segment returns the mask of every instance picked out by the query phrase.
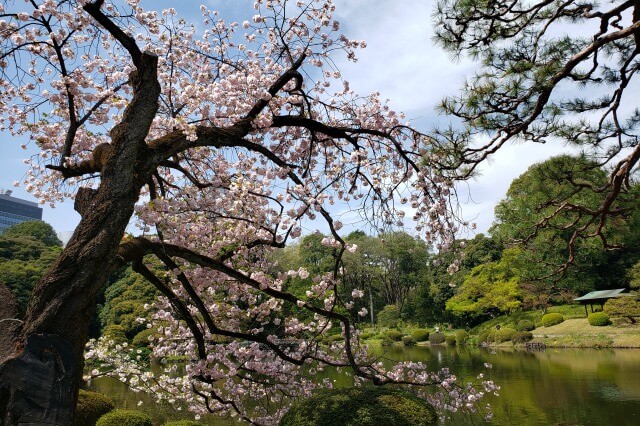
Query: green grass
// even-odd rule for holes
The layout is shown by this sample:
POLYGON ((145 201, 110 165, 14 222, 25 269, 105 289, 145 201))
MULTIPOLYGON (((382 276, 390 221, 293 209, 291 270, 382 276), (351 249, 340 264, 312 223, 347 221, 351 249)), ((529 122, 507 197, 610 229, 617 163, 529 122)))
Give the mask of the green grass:
POLYGON ((534 336, 534 342, 543 342, 549 347, 567 347, 600 348, 608 347, 629 348, 640 348, 640 325, 624 327, 616 327, 612 325, 606 326, 591 326, 586 318, 566 320, 562 323, 549 327, 544 327, 538 328, 532 332, 534 336))

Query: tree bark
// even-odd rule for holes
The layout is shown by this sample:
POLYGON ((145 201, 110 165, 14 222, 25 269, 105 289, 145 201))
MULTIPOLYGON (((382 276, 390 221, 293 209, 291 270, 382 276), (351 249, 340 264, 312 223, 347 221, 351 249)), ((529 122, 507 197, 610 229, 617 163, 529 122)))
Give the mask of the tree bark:
POLYGON ((74 207, 81 214, 82 219, 65 249, 36 287, 30 301, 16 354, 0 366, 0 423, 4 425, 28 424, 33 425, 73 425, 73 414, 82 377, 84 362, 83 358, 90 320, 95 310, 97 295, 118 262, 117 251, 143 186, 155 168, 155 160, 148 152, 145 139, 158 106, 157 102, 160 91, 156 73, 157 57, 145 53, 133 78, 134 96, 120 123, 111 130, 112 149, 105 165, 101 171, 101 182, 97 190, 82 187, 77 193, 74 207))

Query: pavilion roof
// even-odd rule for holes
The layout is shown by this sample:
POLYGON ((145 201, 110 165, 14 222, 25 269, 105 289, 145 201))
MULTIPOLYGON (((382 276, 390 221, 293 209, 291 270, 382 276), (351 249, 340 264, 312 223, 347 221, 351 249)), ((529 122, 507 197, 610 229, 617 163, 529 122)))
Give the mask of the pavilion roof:
POLYGON ((616 289, 596 291, 591 292, 584 295, 580 297, 574 299, 574 301, 586 301, 612 298, 620 296, 626 289, 621 287, 620 289, 616 289))

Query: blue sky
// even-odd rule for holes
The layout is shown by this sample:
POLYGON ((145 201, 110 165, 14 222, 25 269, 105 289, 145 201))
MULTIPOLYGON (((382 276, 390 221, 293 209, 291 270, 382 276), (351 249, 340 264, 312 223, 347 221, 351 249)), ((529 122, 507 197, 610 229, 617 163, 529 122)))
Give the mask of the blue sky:
MULTIPOLYGON (((378 91, 386 98, 390 99, 393 107, 406 113, 416 127, 426 132, 437 122, 445 122, 447 118, 437 116, 433 108, 445 95, 455 93, 466 75, 472 72, 475 65, 465 61, 453 62, 448 54, 433 44, 431 17, 434 1, 416 0, 375 0, 335 0, 337 8, 336 17, 341 21, 341 30, 351 38, 366 40, 368 47, 357 52, 359 60, 354 64, 339 57, 335 58, 342 75, 350 82, 353 89, 362 94, 378 91)), ((528 145, 509 145, 482 167, 480 174, 475 180, 459 187, 459 195, 464 218, 477 222, 477 232, 486 232, 493 219, 493 207, 504 195, 512 179, 524 172, 530 165, 550 156, 567 151, 562 145, 528 145)), ((221 0, 172 2, 148 0, 146 6, 157 9, 176 7, 181 15, 187 18, 199 16, 199 5, 203 3, 215 10, 227 21, 250 19, 253 14, 252 1, 238 0, 221 0)), ((31 154, 19 148, 22 141, 13 139, 8 133, 2 135, 2 155, 0 159, 0 188, 14 189, 14 196, 36 201, 22 188, 13 188, 13 182, 20 179, 27 170, 22 160, 31 154)), ((43 218, 58 231, 72 231, 78 223, 80 217, 73 209, 71 201, 67 200, 53 209, 46 205, 43 218)))

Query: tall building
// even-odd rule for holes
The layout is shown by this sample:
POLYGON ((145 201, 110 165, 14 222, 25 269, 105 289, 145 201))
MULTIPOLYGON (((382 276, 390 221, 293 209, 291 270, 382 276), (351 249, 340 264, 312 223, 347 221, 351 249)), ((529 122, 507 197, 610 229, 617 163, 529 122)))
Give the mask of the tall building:
POLYGON ((12 190, 0 190, 0 234, 7 228, 18 223, 35 220, 42 220, 43 209, 39 207, 37 203, 16 198, 11 196, 12 190))

